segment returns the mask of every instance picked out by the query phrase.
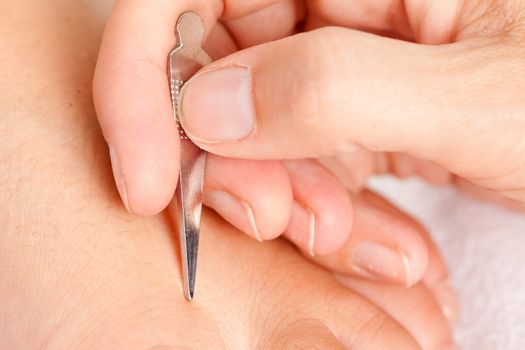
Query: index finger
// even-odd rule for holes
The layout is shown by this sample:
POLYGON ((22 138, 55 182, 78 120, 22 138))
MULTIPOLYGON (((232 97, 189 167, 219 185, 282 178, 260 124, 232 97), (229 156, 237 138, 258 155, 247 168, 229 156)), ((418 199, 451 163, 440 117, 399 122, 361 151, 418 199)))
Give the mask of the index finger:
MULTIPOLYGON (((238 0, 223 1, 219 0, 208 1, 196 0, 171 1, 161 0, 117 0, 107 24, 100 50, 93 85, 93 95, 99 121, 105 138, 109 145, 115 179, 121 197, 128 210, 139 214, 148 215, 156 214, 165 208, 173 196, 177 182, 179 166, 179 143, 178 132, 172 111, 166 74, 166 58, 175 43, 174 27, 179 16, 186 11, 196 12, 202 18, 205 28, 205 38, 209 34, 220 16, 235 18, 268 6, 278 0, 258 0, 249 2, 238 0)), ((211 46, 223 51, 225 47, 236 47, 225 29, 211 46)))
POLYGON ((115 179, 123 201, 129 211, 146 215, 155 214, 162 210, 172 198, 177 182, 179 163, 179 141, 176 123, 172 116, 169 92, 166 75, 166 56, 175 43, 174 27, 178 16, 188 10, 197 11, 205 22, 208 33, 220 11, 219 2, 179 1, 162 1, 118 0, 115 5, 107 25, 101 46, 93 84, 94 100, 99 121, 105 137, 109 145, 115 179))

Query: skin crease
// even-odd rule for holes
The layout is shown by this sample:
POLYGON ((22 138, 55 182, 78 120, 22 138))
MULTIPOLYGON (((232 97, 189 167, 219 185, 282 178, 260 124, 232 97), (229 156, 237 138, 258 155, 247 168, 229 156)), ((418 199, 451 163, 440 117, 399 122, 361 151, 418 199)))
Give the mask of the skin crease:
POLYGON ((16 14, 0 26, 6 53, 0 76, 6 80, 0 86, 2 148, 0 152, 0 182, 0 223, 4 229, 0 239, 0 300, 0 348, 92 349, 265 349, 286 348, 353 349, 434 349, 452 346, 448 326, 428 288, 420 284, 409 289, 391 286, 397 293, 382 294, 383 285, 350 278, 354 286, 345 288, 327 271, 308 263, 283 240, 260 245, 244 236, 209 211, 205 211, 196 300, 189 304, 182 298, 178 249, 169 215, 141 218, 128 214, 118 202, 105 145, 95 122, 89 84, 103 20, 98 13, 98 2, 17 1, 0 3, 16 14), (22 65, 27 57, 34 57, 31 65, 22 65), (424 314, 413 313, 420 308, 424 314), (70 23, 66 31, 63 23, 70 23))

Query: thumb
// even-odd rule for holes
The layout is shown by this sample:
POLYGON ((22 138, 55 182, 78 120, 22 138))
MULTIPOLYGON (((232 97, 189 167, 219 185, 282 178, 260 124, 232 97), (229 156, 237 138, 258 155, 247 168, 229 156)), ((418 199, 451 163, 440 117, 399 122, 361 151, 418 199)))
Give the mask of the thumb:
MULTIPOLYGON (((451 171, 461 171, 460 167, 472 160, 483 169, 478 153, 483 150, 484 161, 492 165, 498 154, 498 147, 485 147, 501 143, 501 136, 513 122, 494 124, 491 114, 507 111, 514 105, 497 91, 511 91, 502 81, 501 63, 483 49, 471 50, 461 43, 442 46, 428 46, 396 40, 338 27, 327 27, 240 51, 215 62, 196 75, 184 87, 181 100, 182 122, 186 131, 197 144, 211 152, 230 157, 261 159, 276 158, 280 159, 324 156, 351 150, 355 144, 377 151, 402 151, 417 157, 431 160, 451 171)), ((521 101, 517 93, 515 101, 521 101)))

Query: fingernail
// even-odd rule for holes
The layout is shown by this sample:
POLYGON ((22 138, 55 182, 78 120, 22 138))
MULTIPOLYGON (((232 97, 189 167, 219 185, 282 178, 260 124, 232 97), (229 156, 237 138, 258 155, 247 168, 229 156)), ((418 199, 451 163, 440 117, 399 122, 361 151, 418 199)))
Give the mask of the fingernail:
POLYGON ((377 279, 403 283, 408 286, 412 285, 412 273, 408 258, 404 252, 390 248, 378 243, 371 241, 361 241, 352 249, 351 260, 355 272, 366 277, 375 277, 377 279))
POLYGON ((443 314, 453 326, 458 318, 459 314, 459 301, 455 290, 449 280, 445 280, 435 285, 433 289, 435 297, 441 308, 443 314))
POLYGON ((316 222, 316 217, 314 211, 294 201, 292 208, 292 215, 287 230, 287 235, 290 240, 303 249, 307 251, 310 256, 315 256, 316 222))
POLYGON ((203 193, 203 202, 214 210, 225 219, 241 230, 249 234, 258 241, 262 242, 261 236, 257 228, 253 211, 250 205, 246 201, 239 199, 225 191, 212 191, 203 193))
POLYGON ((233 141, 243 139, 251 134, 255 126, 255 119, 252 94, 252 87, 250 73, 246 67, 230 67, 201 73, 195 76, 185 84, 181 92, 181 122, 187 134, 194 139, 209 143, 233 141))
POLYGON ((117 188, 122 201, 127 211, 131 213, 131 211, 129 207, 125 180, 122 174, 120 163, 118 156, 115 150, 111 144, 108 144, 112 170, 117 188))

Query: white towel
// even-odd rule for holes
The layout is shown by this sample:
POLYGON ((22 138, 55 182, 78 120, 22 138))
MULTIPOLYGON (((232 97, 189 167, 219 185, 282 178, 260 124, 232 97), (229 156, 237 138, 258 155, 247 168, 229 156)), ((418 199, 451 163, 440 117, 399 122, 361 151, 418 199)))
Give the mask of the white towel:
POLYGON ((414 179, 401 181, 388 177, 375 179, 371 183, 371 187, 385 196, 422 222, 432 234, 448 263, 452 281, 458 290, 461 306, 461 314, 456 331, 456 339, 463 350, 525 350, 525 214, 514 212, 489 203, 482 203, 464 195, 450 187, 433 187, 414 179))

